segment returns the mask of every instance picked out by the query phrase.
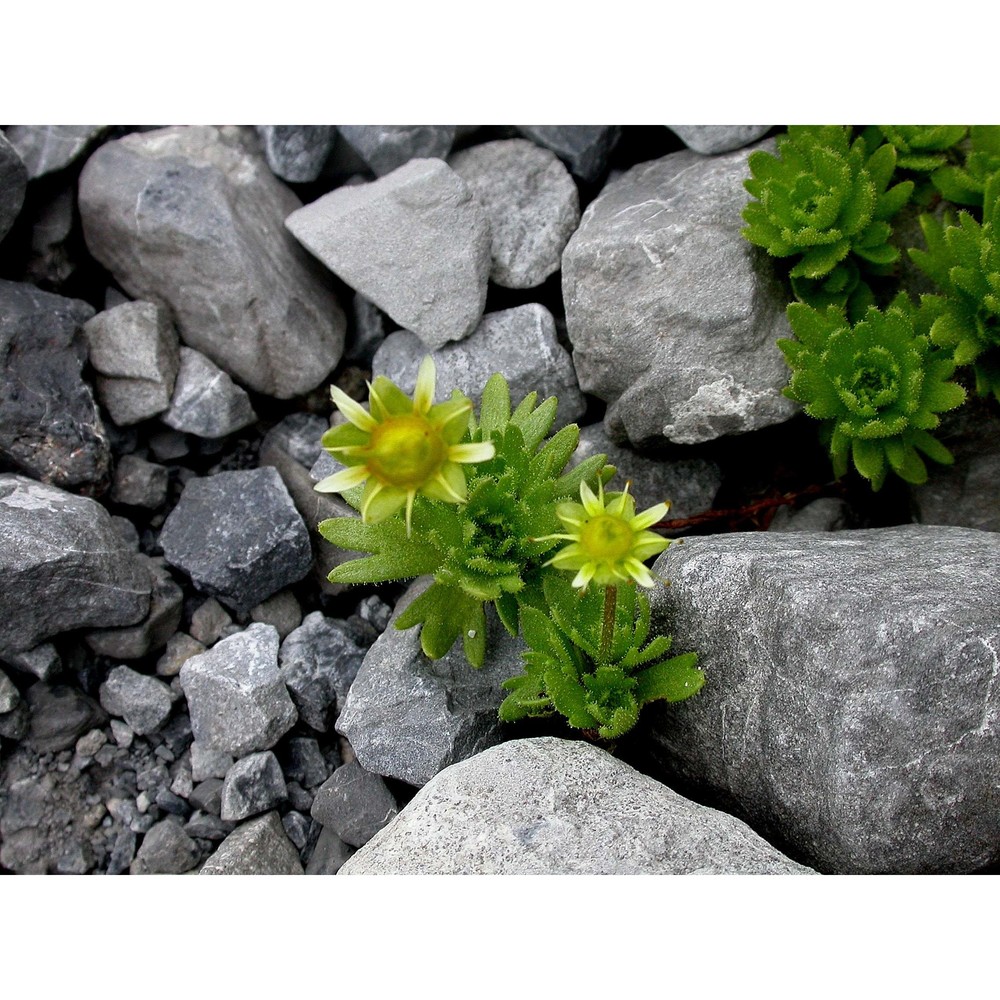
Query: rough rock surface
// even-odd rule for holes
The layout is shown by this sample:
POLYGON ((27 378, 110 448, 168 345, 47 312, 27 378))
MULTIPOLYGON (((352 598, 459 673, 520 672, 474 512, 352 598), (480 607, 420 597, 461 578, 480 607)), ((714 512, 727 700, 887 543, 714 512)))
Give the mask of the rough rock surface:
POLYGON ((159 540, 168 563, 186 573, 200 591, 210 594, 240 612, 245 612, 280 590, 306 576, 312 563, 309 534, 277 472, 270 467, 251 470, 224 472, 208 477, 191 479, 163 527, 159 540))
POLYGON ((671 784, 717 799, 794 857, 827 873, 966 873, 1000 860, 1000 817, 996 779, 1000 763, 1000 619, 1000 535, 966 529, 909 525, 901 527, 816 534, 741 533, 688 539, 670 547, 653 568, 672 585, 653 592, 654 622, 673 634, 675 650, 695 649, 708 680, 698 696, 674 706, 650 706, 644 713, 650 751, 671 784))
POLYGON ((6 137, 18 152, 28 171, 28 175, 32 179, 63 169, 80 156, 84 151, 107 127, 99 125, 14 125, 7 128, 6 137))
POLYGON ((529 288, 539 285, 559 268, 563 249, 580 221, 579 195, 575 183, 556 155, 527 140, 511 139, 480 144, 454 154, 447 162, 470 186, 489 216, 492 240, 492 259, 491 280, 507 288, 529 288))
POLYGON ((50 636, 75 628, 129 625, 141 619, 149 610, 151 579, 140 558, 124 545, 105 508, 93 501, 15 474, 1 474, 0 479, 0 639, 0 656, 28 651, 50 636))
POLYGON ((342 866, 341 874, 809 874, 810 870, 789 860, 738 819, 690 801, 590 744, 547 737, 510 741, 444 770, 420 791, 394 820, 342 866))
POLYGON ((179 364, 174 391, 167 410, 160 416, 163 423, 176 430, 211 439, 224 437, 255 422, 257 418, 247 393, 205 355, 191 348, 181 347, 179 364))
POLYGON ((491 260, 490 222, 467 184, 440 159, 415 159, 375 182, 338 188, 288 216, 286 226, 317 257, 348 284, 376 304, 403 327, 417 333, 431 349, 466 336, 474 329, 483 315, 491 260))
POLYGON ((609 402, 605 420, 612 437, 641 447, 668 440, 681 444, 693 444, 782 422, 798 411, 797 405, 780 394, 789 372, 775 341, 791 335, 785 314, 787 296, 765 256, 740 236, 742 209, 749 197, 743 186, 748 150, 708 159, 686 150, 635 166, 609 184, 589 207, 564 253, 562 275, 567 327, 581 388, 609 402))
MULTIPOLYGON (((441 659, 429 660, 420 649, 419 629, 397 630, 391 623, 367 654, 338 719, 337 730, 348 738, 360 764, 367 770, 420 786, 449 764, 472 755, 498 742, 501 737, 497 711, 504 694, 499 684, 522 671, 523 642, 510 636, 491 612, 487 618, 489 633, 485 665, 476 671, 468 666, 460 641, 441 659)), ((427 579, 416 581, 397 603, 396 615, 429 584, 427 579)))
POLYGON ((736 150, 762 139, 772 126, 762 125, 670 125, 669 127, 689 149, 701 154, 710 155, 736 150))
POLYGON ((269 166, 276 175, 286 181, 302 183, 317 180, 336 140, 336 127, 328 125, 272 125, 256 127, 269 166))
POLYGON ((194 868, 197 864, 200 856, 198 847, 175 818, 167 817, 157 823, 147 832, 130 868, 130 873, 135 875, 146 874, 182 874, 194 868))
POLYGON ((84 487, 99 492, 104 488, 109 472, 110 451, 106 433, 89 385, 80 377, 88 350, 80 327, 95 314, 88 303, 41 291, 31 285, 0 280, 0 420, 0 460, 14 464, 36 479, 62 487, 84 487))
POLYGON ((300 875, 304 873, 297 851, 285 832, 277 811, 272 811, 263 816, 248 820, 227 836, 213 855, 206 860, 199 873, 205 875, 242 874, 247 875, 300 875))
POLYGON ((4 238, 12 226, 22 207, 28 179, 27 170, 19 154, 2 132, 0 132, 0 242, 4 238))
POLYGON ((88 248, 132 297, 164 302, 171 310, 184 343, 202 352, 241 383, 267 395, 286 399, 309 391, 322 382, 341 357, 346 320, 320 271, 283 228, 284 218, 299 207, 300 202, 244 144, 241 129, 194 126, 167 128, 129 136, 104 144, 89 158, 79 181, 80 211, 88 248))
POLYGON ((357 847, 366 843, 398 813, 397 803, 382 778, 365 770, 357 761, 352 761, 338 768, 318 790, 311 811, 313 819, 330 829, 346 844, 357 847))
POLYGON ((26 702, 30 710, 30 724, 28 734, 28 744, 36 754, 55 753, 73 747, 79 737, 106 720, 106 715, 97 703, 79 690, 64 684, 50 685, 44 682, 39 682, 32 685, 26 693, 26 702))
POLYGON ((422 125, 408 126, 352 125, 342 125, 338 128, 340 133, 369 166, 378 177, 384 176, 415 158, 436 158, 443 159, 448 155, 456 135, 456 126, 422 125))
POLYGON ((224 821, 238 821, 274 809, 287 798, 286 784, 279 763, 273 752, 268 750, 247 755, 234 763, 227 773, 221 789, 220 816, 224 821))
POLYGON ((127 666, 121 665, 112 669, 100 689, 101 705, 109 714, 123 719, 136 735, 145 735, 158 729, 169 716, 173 703, 172 693, 167 684, 157 678, 140 673, 127 666))
POLYGON ((596 181, 604 173, 610 153, 620 137, 620 126, 562 125, 522 126, 517 129, 527 138, 552 151, 565 162, 573 174, 588 182, 596 181))
MULTIPOLYGON (((486 381, 495 371, 503 374, 510 384, 512 405, 516 406, 530 391, 537 391, 539 402, 551 395, 557 395, 559 404, 553 431, 578 419, 586 409, 569 353, 558 343, 553 316, 543 305, 529 304, 485 315, 477 328, 468 338, 432 351, 437 370, 436 397, 439 401, 447 399, 455 388, 461 389, 478 406, 486 381)), ((429 351, 421 339, 408 331, 399 331, 389 335, 376 353, 372 363, 373 374, 384 374, 412 395, 420 362, 429 351)))

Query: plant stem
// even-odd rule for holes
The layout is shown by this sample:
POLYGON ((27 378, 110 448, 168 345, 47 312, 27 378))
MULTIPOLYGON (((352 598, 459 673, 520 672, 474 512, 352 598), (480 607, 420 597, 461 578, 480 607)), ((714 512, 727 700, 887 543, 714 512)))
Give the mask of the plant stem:
POLYGON ((600 651, 600 661, 606 665, 610 656, 615 623, 615 617, 617 593, 617 586, 612 585, 605 588, 605 595, 603 617, 603 624, 600 651))

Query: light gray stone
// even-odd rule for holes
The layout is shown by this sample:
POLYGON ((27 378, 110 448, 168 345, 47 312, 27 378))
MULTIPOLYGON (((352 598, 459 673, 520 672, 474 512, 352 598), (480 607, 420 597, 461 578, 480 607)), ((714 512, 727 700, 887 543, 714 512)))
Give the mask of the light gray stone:
POLYGON ((238 758, 255 751, 270 749, 297 721, 297 713, 279 673, 277 660, 279 644, 276 630, 271 626, 253 623, 245 631, 221 640, 211 649, 186 661, 180 671, 180 683, 188 703, 195 742, 203 749, 222 751, 238 758))
POLYGON ((6 137, 4 133, 0 131, 0 241, 4 238, 13 225, 22 207, 28 179, 27 169, 19 154, 6 137))
POLYGON ((343 874, 815 874, 788 859, 737 818, 685 799, 671 789, 585 742, 545 737, 510 741, 446 769, 420 790, 399 815, 340 868, 343 874))
POLYGON ((329 125, 273 125, 269 126, 256 126, 256 132, 262 143, 268 164, 277 176, 289 182, 304 183, 315 181, 319 176, 333 148, 337 136, 336 127, 329 125))
POLYGON ((203 353, 241 384, 279 399, 305 394, 323 381, 341 358, 346 320, 322 273, 283 228, 284 219, 301 205, 296 196, 275 177, 261 156, 250 151, 243 129, 196 126, 167 128, 132 135, 104 144, 89 158, 79 181, 80 210, 88 248, 132 297, 167 303, 184 344, 203 353))
POLYGON ((559 268, 563 249, 580 221, 579 195, 575 183, 556 155, 527 140, 511 139, 480 144, 454 154, 447 162, 470 186, 489 216, 492 239, 492 259, 491 280, 504 287, 520 289, 538 286, 559 268))
POLYGON ((693 444, 782 422, 798 411, 798 405, 782 395, 789 372, 775 341, 791 334, 785 314, 787 295, 765 255, 741 237, 741 211, 749 196, 741 184, 748 174, 746 150, 706 160, 687 150, 635 166, 609 184, 587 209, 563 256, 562 276, 567 326, 580 387, 609 402, 605 422, 612 437, 643 448, 665 442, 693 444))
POLYGON ((212 856, 208 858, 198 873, 205 875, 242 874, 247 875, 299 875, 304 873, 297 851, 285 832, 277 812, 273 811, 263 816, 246 821, 229 834, 212 856))
POLYGON ((154 677, 140 673, 126 666, 122 665, 113 668, 100 688, 100 704, 110 715, 122 718, 137 735, 146 735, 159 729, 169 716, 173 703, 172 693, 168 685, 154 677))
POLYGON ((552 151, 565 162, 573 174, 588 182, 595 182, 604 173, 610 153, 619 139, 621 130, 619 126, 569 125, 549 125, 523 126, 516 127, 527 138, 552 151))
POLYGON ((553 316, 543 305, 528 304, 485 315, 476 330, 467 339, 429 351, 421 339, 408 331, 400 331, 389 335, 373 358, 373 375, 384 374, 412 395, 421 359, 430 352, 434 359, 437 372, 436 399, 445 401, 457 387, 478 405, 487 379, 496 372, 503 374, 510 384, 512 403, 515 407, 530 391, 537 391, 539 402, 551 395, 557 396, 559 404, 553 431, 581 417, 586 407, 569 354, 557 341, 553 316))
POLYGON ((106 130, 107 126, 95 125, 12 125, 6 129, 6 138, 18 152, 26 167, 30 178, 34 179, 65 168, 76 159, 106 130))
MULTIPOLYGON (((521 639, 510 636, 490 610, 487 615, 488 637, 485 666, 474 670, 467 664, 460 640, 442 659, 430 660, 421 651, 418 627, 400 631, 391 624, 369 650, 338 718, 337 730, 348 738, 360 764, 367 770, 421 787, 447 765, 472 755, 500 741, 501 735, 497 712, 503 697, 501 682, 522 672, 521 654, 525 647, 521 639)), ((394 618, 428 585, 427 577, 415 582, 399 600, 394 618)))
POLYGON ((89 347, 89 360, 97 375, 95 382, 98 398, 118 426, 129 426, 161 413, 169 407, 180 362, 178 336, 165 307, 151 302, 125 302, 94 316, 83 328, 89 347))
POLYGON ((802 532, 837 531, 852 527, 850 510, 847 504, 841 499, 830 497, 816 499, 797 511, 788 506, 780 507, 775 513, 767 529, 773 532, 802 532))
POLYGON ((1000 815, 996 808, 996 775, 1000 766, 1000 670, 1000 535, 968 529, 909 525, 900 527, 812 534, 745 533, 689 538, 660 555, 653 570, 672 583, 653 592, 654 625, 672 632, 676 651, 697 650, 708 681, 696 697, 672 706, 650 705, 644 724, 646 747, 664 777, 727 807, 792 856, 827 873, 967 873, 1000 860, 1000 815))
POLYGON ((62 668, 62 660, 58 651, 52 643, 42 643, 37 646, 25 651, 6 652, 6 661, 13 667, 23 672, 31 674, 41 680, 48 680, 59 672, 62 668))
POLYGON ((227 773, 221 789, 221 805, 220 818, 226 821, 239 821, 276 808, 288 797, 283 773, 275 755, 269 750, 247 755, 234 763, 227 773))
POLYGON ((763 138, 772 127, 767 125, 670 125, 669 127, 691 151, 706 155, 711 155, 736 150, 751 144, 763 138))
POLYGON ((331 829, 342 841, 357 848, 366 843, 394 817, 399 811, 394 797, 380 776, 367 772, 356 760, 340 766, 317 791, 311 812, 313 819, 331 829))
POLYGON ((257 417, 246 392, 234 383, 232 379, 206 356, 190 348, 182 347, 180 351, 180 363, 174 390, 168 409, 159 417, 166 425, 176 430, 211 439, 223 437, 254 423, 257 417))
POLYGON ((223 779, 234 763, 233 756, 227 752, 214 750, 202 744, 196 738, 191 747, 192 781, 201 782, 209 778, 223 779))
POLYGON ((295 237, 343 280, 391 316, 399 325, 418 334, 431 349, 471 334, 483 315, 490 267, 490 231, 488 218, 465 182, 440 159, 415 159, 380 179, 367 184, 341 187, 289 215, 285 223, 295 237))
POLYGON ((13 711, 21 700, 20 695, 15 685, 4 672, 0 669, 0 714, 5 714, 13 711))
POLYGON ((124 546, 105 508, 96 502, 15 474, 1 474, 0 479, 0 625, 0 656, 28 652, 50 637, 70 629, 134 624, 148 613, 152 578, 139 557, 124 546))
POLYGON ((456 135, 456 126, 422 125, 410 126, 340 125, 339 132, 368 165, 378 177, 384 176, 413 159, 433 157, 443 159, 448 155, 456 135))

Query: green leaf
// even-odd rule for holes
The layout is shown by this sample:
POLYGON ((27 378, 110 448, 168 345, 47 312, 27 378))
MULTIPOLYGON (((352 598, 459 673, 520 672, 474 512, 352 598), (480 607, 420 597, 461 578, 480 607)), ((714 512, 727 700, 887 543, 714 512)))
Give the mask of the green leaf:
POLYGON ((696 668, 697 655, 694 651, 676 656, 653 665, 636 674, 637 685, 636 696, 640 704, 658 700, 673 702, 681 701, 697 693, 705 683, 705 675, 701 670, 696 668))
POLYGON ((501 432, 505 429, 510 418, 510 408, 511 404, 509 386, 503 375, 498 373, 491 376, 487 382, 481 398, 479 422, 483 432, 484 440, 488 440, 493 432, 501 432))

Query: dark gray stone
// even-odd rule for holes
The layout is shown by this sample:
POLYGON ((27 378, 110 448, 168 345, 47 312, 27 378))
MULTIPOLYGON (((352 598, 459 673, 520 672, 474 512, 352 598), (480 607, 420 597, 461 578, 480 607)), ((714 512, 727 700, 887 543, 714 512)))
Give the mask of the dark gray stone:
POLYGON ((278 593, 250 610, 250 619, 255 622, 272 625, 278 633, 279 637, 282 641, 302 623, 302 610, 297 598, 292 591, 286 590, 278 593))
POLYGON ((48 680, 60 672, 62 668, 62 658, 52 643, 43 643, 29 650, 9 652, 5 654, 7 663, 18 670, 32 675, 41 680, 48 680))
POLYGON ((336 875, 356 850, 343 841, 329 828, 324 827, 321 832, 306 866, 305 875, 336 875))
POLYGON ((218 751, 205 746, 196 739, 191 746, 191 757, 192 777, 193 781, 198 782, 210 778, 216 778, 223 779, 234 761, 231 754, 224 751, 218 751))
POLYGON ((767 529, 773 532, 810 532, 837 531, 854 526, 848 505, 842 500, 833 497, 816 499, 797 511, 788 506, 780 507, 775 513, 767 529))
POLYGON ((279 657, 282 677, 298 710, 300 718, 315 730, 324 733, 331 730, 338 711, 347 699, 348 692, 361 666, 366 650, 356 645, 337 623, 317 611, 307 615, 301 626, 293 631, 282 644, 279 657))
MULTIPOLYGON (((419 629, 398 630, 391 624, 368 652, 338 717, 337 730, 347 737, 361 765, 370 771, 420 786, 445 767, 501 741, 497 712, 504 695, 501 682, 522 672, 521 654, 525 647, 521 639, 511 637, 491 612, 487 613, 488 639, 485 665, 479 669, 469 668, 460 640, 442 659, 429 660, 420 649, 419 629)), ((397 616, 429 583, 425 577, 413 584, 396 605, 397 616)))
POLYGON ((747 533, 691 538, 668 549, 653 566, 672 586, 653 591, 654 624, 673 633, 675 651, 697 650, 708 681, 696 697, 674 705, 644 709, 645 744, 665 779, 722 804, 792 856, 827 873, 967 873, 1000 860, 1000 828, 996 776, 1000 766, 998 656, 1000 649, 1000 535, 967 529, 910 525, 892 528, 812 534, 747 533))
POLYGON ((309 737, 293 737, 288 740, 286 746, 286 758, 283 772, 288 782, 295 782, 307 789, 313 789, 324 783, 329 775, 329 770, 316 739, 309 737))
POLYGON ((36 754, 54 753, 74 747, 78 738, 95 727, 103 725, 107 720, 107 716, 100 706, 81 691, 66 685, 49 685, 44 682, 37 682, 26 691, 25 698, 31 713, 28 742, 36 754))
POLYGON ((597 181, 606 169, 609 155, 620 137, 620 126, 567 125, 522 126, 516 127, 527 138, 553 152, 566 163, 572 173, 583 180, 590 182, 597 181))
POLYGON ((168 563, 188 574, 196 588, 215 597, 242 614, 255 605, 307 575, 311 566, 311 546, 308 532, 277 472, 270 467, 243 471, 223 472, 209 477, 191 479, 163 527, 159 540, 168 563))
POLYGON ((220 816, 222 799, 223 780, 217 777, 211 777, 200 782, 192 790, 188 798, 190 805, 194 808, 215 816, 220 816))
POLYGON ((431 349, 464 337, 473 331, 483 315, 490 269, 490 231, 488 218, 465 182, 440 159, 416 159, 373 183, 338 188, 288 216, 285 223, 290 231, 333 272, 391 316, 399 325, 418 334, 431 349))
POLYGON ((503 374, 510 384, 512 401, 515 406, 531 391, 538 391, 539 402, 552 394, 560 401, 553 430, 575 421, 584 413, 586 405, 579 388, 570 354, 558 343, 553 316, 543 305, 529 304, 485 315, 476 330, 465 340, 429 351, 421 339, 408 331, 400 331, 389 335, 374 357, 373 374, 384 374, 412 394, 420 361, 428 352, 434 357, 437 371, 437 400, 446 400, 457 387, 478 405, 486 381, 495 371, 503 374))
POLYGON ((179 368, 173 394, 168 409, 159 417, 166 425, 176 430, 211 439, 222 438, 255 422, 257 417, 246 392, 234 383, 230 377, 204 354, 187 347, 181 347, 179 368))
POLYGON ((25 281, 58 292, 76 272, 80 263, 81 253, 78 242, 75 182, 69 183, 39 204, 30 219, 31 229, 29 256, 24 272, 25 281))
POLYGON ((98 125, 11 125, 6 130, 7 141, 17 150, 27 169, 30 180, 64 169, 73 162, 101 136, 108 126, 98 125))
POLYGON ((255 751, 269 749, 295 724, 297 713, 279 673, 277 660, 279 643, 276 630, 270 626, 252 623, 245 631, 220 641, 211 649, 186 661, 180 671, 180 682, 188 703, 195 742, 203 748, 226 752, 238 758, 255 751))
POLYGON ((547 737, 510 741, 446 769, 419 791, 398 817, 344 865, 340 874, 783 874, 816 874, 788 859, 735 817, 693 802, 586 742, 547 737))
POLYGON ((121 304, 98 314, 88 321, 83 328, 89 347, 89 360, 97 375, 95 381, 98 398, 116 425, 123 427, 140 422, 163 412, 170 406, 180 363, 178 336, 166 307, 152 302, 138 301, 121 304))
POLYGON ((798 410, 798 405, 782 396, 789 372, 775 341, 791 335, 785 313, 788 296, 767 258, 741 236, 741 211, 749 197, 743 186, 748 150, 708 159, 686 150, 635 166, 609 184, 587 209, 563 256, 562 275, 567 327, 580 386, 610 403, 604 420, 612 437, 642 447, 664 443, 694 444, 783 422, 798 410))
POLYGON ((256 132, 262 143, 266 159, 272 171, 283 180, 296 183, 314 182, 319 176, 334 146, 337 135, 336 125, 273 125, 268 126, 256 126, 256 132))
POLYGON ((111 498, 114 502, 129 506, 155 510, 162 506, 166 501, 169 478, 169 469, 165 466, 150 462, 136 455, 128 454, 120 458, 115 469, 111 490, 111 498))
POLYGON ((399 812, 394 797, 380 777, 367 771, 355 760, 339 767, 317 791, 311 812, 312 817, 325 827, 329 827, 338 837, 351 846, 358 847, 367 842, 399 812))
POLYGON ((672 125, 667 127, 672 130, 690 150, 705 155, 712 155, 739 149, 751 144, 763 138, 772 127, 767 125, 672 125))
POLYGON ((355 293, 352 304, 353 325, 349 332, 348 340, 345 350, 345 359, 369 367, 376 351, 386 336, 386 316, 377 306, 359 293, 355 293))
POLYGON ((263 816, 246 821, 226 837, 214 854, 208 858, 200 870, 201 875, 247 874, 262 875, 294 875, 305 874, 293 842, 288 839, 277 812, 273 811, 263 816))
POLYGON ((456 126, 423 125, 409 126, 340 125, 339 132, 379 178, 389 173, 413 159, 431 157, 443 159, 448 155, 456 135, 456 126))
POLYGON ((0 736, 15 741, 20 741, 28 734, 30 723, 30 711, 26 702, 22 699, 17 704, 13 710, 0 715, 0 736))
POLYGON ((0 461, 8 461, 34 478, 61 487, 86 488, 100 493, 108 483, 110 453, 108 439, 89 386, 80 376, 88 351, 80 328, 95 312, 86 302, 40 291, 32 285, 0 280, 0 369, 5 373, 0 382, 0 461))
POLYGON ((275 755, 270 750, 250 754, 235 762, 227 774, 221 790, 220 817, 227 821, 239 821, 276 808, 287 799, 287 791, 282 771, 275 755))
POLYGON ((0 242, 4 238, 12 226, 22 207, 28 179, 27 170, 21 157, 2 132, 0 132, 0 242))
POLYGON ((13 711, 21 700, 20 695, 15 685, 4 672, 0 669, 0 714, 5 714, 13 711))
POLYGON ((191 634, 195 640, 207 646, 213 645, 233 623, 233 619, 216 599, 210 597, 199 605, 192 614, 191 618, 190 629, 191 634))
POLYGON ((92 254, 133 298, 161 301, 170 307, 183 343, 203 353, 240 383, 268 395, 286 399, 308 392, 322 382, 341 357, 346 321, 323 275, 285 230, 282 221, 301 204, 245 142, 256 138, 242 129, 196 126, 162 129, 132 135, 104 144, 89 158, 80 179, 79 200, 85 238, 92 254))
POLYGON ((113 846, 106 871, 107 875, 119 875, 128 872, 136 853, 137 841, 137 835, 127 827, 119 830, 113 846))
POLYGON ((197 845, 185 831, 176 818, 169 817, 154 824, 145 835, 130 867, 130 873, 134 875, 151 874, 182 874, 194 868, 199 861, 200 853, 197 845))
POLYGON ((69 629, 133 624, 147 614, 150 602, 151 578, 139 556, 125 548, 106 510, 96 502, 14 474, 1 474, 0 479, 0 599, 0 656, 9 660, 10 655, 30 651, 43 640, 69 629))
POLYGON ((527 140, 511 139, 480 144, 454 154, 448 163, 470 186, 489 216, 492 241, 491 280, 507 288, 529 288, 542 284, 547 277, 559 269, 563 249, 580 221, 579 195, 575 183, 556 155, 527 140))
POLYGON ((173 704, 172 693, 168 685, 154 677, 140 673, 123 665, 113 668, 109 673, 107 679, 100 687, 100 699, 102 707, 111 715, 123 718, 136 735, 145 735, 159 729, 168 718, 173 704))
POLYGON ((288 456, 304 467, 309 469, 323 451, 321 441, 323 435, 329 428, 329 421, 315 414, 298 412, 291 414, 280 421, 266 433, 260 446, 262 453, 274 448, 288 456))

